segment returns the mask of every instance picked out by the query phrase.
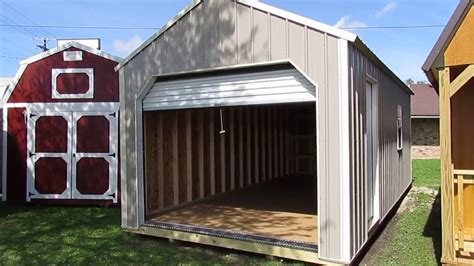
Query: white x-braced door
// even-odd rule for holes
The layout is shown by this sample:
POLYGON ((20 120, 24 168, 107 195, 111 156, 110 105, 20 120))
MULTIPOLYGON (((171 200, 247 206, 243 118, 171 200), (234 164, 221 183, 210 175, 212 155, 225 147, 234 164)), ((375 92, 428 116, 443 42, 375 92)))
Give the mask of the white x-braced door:
POLYGON ((33 111, 28 113, 27 165, 28 169, 27 188, 28 188, 27 201, 34 199, 73 199, 112 200, 117 203, 117 177, 118 157, 117 150, 118 144, 117 121, 117 115, 116 111, 104 112, 37 112, 33 111))

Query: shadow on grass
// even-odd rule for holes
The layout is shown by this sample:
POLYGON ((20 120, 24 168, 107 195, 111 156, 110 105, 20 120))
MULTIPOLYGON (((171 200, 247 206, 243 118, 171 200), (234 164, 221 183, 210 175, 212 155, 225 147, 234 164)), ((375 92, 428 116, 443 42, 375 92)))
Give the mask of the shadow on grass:
POLYGON ((440 266, 441 252, 441 204, 440 197, 441 193, 440 189, 439 189, 431 208, 431 211, 428 218, 423 231, 423 235, 432 239, 433 248, 435 252, 436 260, 440 266))

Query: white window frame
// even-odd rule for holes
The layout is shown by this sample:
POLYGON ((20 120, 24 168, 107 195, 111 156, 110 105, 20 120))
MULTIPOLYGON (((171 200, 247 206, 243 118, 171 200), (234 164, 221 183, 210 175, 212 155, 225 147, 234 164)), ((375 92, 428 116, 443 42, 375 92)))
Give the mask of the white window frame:
POLYGON ((74 99, 76 98, 81 99, 92 99, 94 94, 94 72, 93 68, 68 68, 60 69, 54 68, 56 69, 52 69, 52 99, 74 99), (84 74, 88 75, 89 81, 89 87, 86 93, 71 94, 64 94, 60 93, 57 89, 57 78, 62 74, 84 74))
POLYGON ((403 116, 402 107, 403 106, 399 105, 397 107, 397 149, 398 151, 402 151, 403 149, 403 116))
POLYGON ((66 61, 82 61, 83 59, 82 55, 82 51, 64 51, 63 54, 63 60, 66 61))

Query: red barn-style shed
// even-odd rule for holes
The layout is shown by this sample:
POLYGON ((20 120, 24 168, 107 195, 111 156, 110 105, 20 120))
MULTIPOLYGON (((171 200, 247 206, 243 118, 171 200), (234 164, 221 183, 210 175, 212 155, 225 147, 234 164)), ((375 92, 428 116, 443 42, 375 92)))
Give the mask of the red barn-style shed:
POLYGON ((3 201, 19 203, 25 202, 79 204, 107 204, 116 203, 119 197, 118 186, 118 137, 119 85, 118 74, 114 70, 120 59, 96 49, 74 42, 70 42, 22 61, 20 69, 3 97, 4 110, 3 141, 3 201))

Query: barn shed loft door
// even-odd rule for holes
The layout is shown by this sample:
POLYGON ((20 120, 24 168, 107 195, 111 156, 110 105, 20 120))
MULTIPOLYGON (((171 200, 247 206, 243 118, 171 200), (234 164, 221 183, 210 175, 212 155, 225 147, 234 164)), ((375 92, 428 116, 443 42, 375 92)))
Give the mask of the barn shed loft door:
POLYGON ((27 201, 34 199, 76 199, 109 200, 117 201, 117 139, 117 115, 114 111, 108 112, 32 112, 27 113, 28 128, 27 155, 27 201))
POLYGON ((307 102, 315 102, 316 87, 297 70, 293 68, 287 69, 258 71, 254 71, 249 73, 234 73, 220 74, 216 72, 214 75, 210 76, 194 78, 181 78, 177 80, 157 82, 151 89, 143 100, 143 111, 197 108, 205 108, 219 106, 230 106, 286 103, 307 102))

